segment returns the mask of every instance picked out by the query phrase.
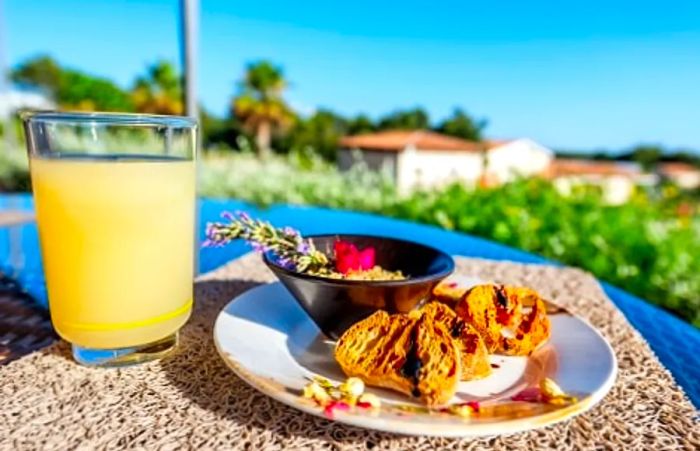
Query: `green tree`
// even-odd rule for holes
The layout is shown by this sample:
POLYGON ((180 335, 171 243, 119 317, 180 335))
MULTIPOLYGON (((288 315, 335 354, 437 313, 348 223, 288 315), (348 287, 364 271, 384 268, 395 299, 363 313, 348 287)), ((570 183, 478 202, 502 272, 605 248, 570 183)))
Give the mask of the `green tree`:
POLYGON ((347 130, 347 134, 352 135, 375 132, 377 128, 373 121, 367 116, 363 114, 361 114, 349 120, 348 119, 347 130))
POLYGON ((459 108, 455 108, 452 114, 452 116, 444 120, 435 130, 445 134, 472 141, 480 141, 482 138, 482 132, 488 122, 484 119, 476 120, 459 108))
POLYGON ((689 149, 680 149, 673 152, 667 152, 662 156, 660 161, 669 162, 683 162, 691 164, 700 167, 700 151, 696 151, 689 149))
POLYGON ((200 124, 202 132, 202 141, 204 148, 223 146, 235 149, 238 145, 238 138, 245 134, 240 123, 235 117, 221 118, 212 114, 200 105, 200 124))
POLYGON ((59 91, 61 76, 63 71, 57 62, 48 56, 44 55, 23 62, 11 71, 11 79, 16 83, 20 85, 34 88, 38 88, 51 97, 56 98, 59 91))
POLYGON ((381 118, 377 128, 381 130, 396 129, 412 130, 425 129, 430 128, 430 122, 428 113, 423 108, 418 107, 408 110, 397 110, 381 118))
POLYGON ((258 61, 248 65, 244 78, 240 84, 240 93, 234 98, 232 108, 233 116, 240 119, 245 128, 255 135, 255 141, 261 156, 269 153, 272 136, 274 131, 284 129, 291 125, 295 119, 294 114, 281 96, 287 85, 283 71, 280 67, 275 66, 268 61, 258 61))
POLYGON ((639 164, 644 171, 652 171, 663 156, 663 150, 660 146, 654 145, 639 145, 632 149, 631 154, 631 159, 639 164))
POLYGON ((52 98, 63 109, 95 111, 134 111, 134 106, 129 95, 114 83, 106 78, 95 77, 73 69, 61 67, 56 61, 47 56, 41 56, 24 62, 11 72, 11 77, 17 84, 40 89, 52 98))
POLYGON ((336 159, 336 156, 340 138, 347 133, 348 125, 346 119, 328 110, 319 110, 307 119, 298 121, 285 139, 286 143, 285 147, 290 150, 300 150, 311 149, 324 158, 332 161, 336 159))
POLYGON ((181 115, 184 111, 182 91, 182 81, 180 76, 174 66, 171 63, 161 60, 148 67, 145 74, 138 77, 133 86, 131 92, 131 97, 137 111, 143 113, 173 115, 181 115))

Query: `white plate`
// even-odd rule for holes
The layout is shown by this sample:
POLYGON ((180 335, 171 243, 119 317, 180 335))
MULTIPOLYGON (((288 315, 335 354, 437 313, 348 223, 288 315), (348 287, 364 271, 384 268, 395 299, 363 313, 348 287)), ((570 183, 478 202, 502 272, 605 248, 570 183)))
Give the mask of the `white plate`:
MULTIPOLYGON (((347 412, 336 412, 334 420, 356 426, 403 434, 441 436, 472 436, 506 434, 543 426, 564 420, 589 409, 603 398, 613 384, 617 370, 615 356, 607 341, 588 323, 559 308, 551 314, 552 334, 547 344, 528 357, 491 356, 491 362, 495 367, 492 375, 480 381, 461 382, 453 402, 480 401, 480 412, 468 418, 423 409, 406 396, 381 389, 367 388, 382 399, 382 407, 378 412, 357 408, 347 412), (528 387, 537 386, 544 377, 552 378, 565 392, 578 396, 578 402, 565 406, 510 400, 513 396, 528 387)), ((310 414, 324 416, 322 409, 299 395, 309 378, 319 374, 338 384, 346 378, 333 358, 333 343, 327 339, 281 284, 274 283, 253 288, 234 299, 219 313, 214 329, 214 339, 220 355, 239 377, 268 396, 310 414)), ((479 281, 472 278, 461 278, 460 284, 473 284, 479 281)))

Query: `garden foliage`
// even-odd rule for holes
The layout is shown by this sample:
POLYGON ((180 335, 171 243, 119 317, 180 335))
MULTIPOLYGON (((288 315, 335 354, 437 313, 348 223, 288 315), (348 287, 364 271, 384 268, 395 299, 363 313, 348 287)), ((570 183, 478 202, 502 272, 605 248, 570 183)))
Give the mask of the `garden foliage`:
POLYGON ((440 190, 417 191, 407 196, 399 196, 388 176, 369 172, 358 166, 346 173, 341 173, 317 157, 297 154, 260 161, 247 155, 208 157, 203 164, 201 191, 206 196, 239 198, 259 204, 288 203, 316 205, 375 213, 429 224, 486 238, 588 270, 600 278, 674 312, 700 328, 700 248, 700 219, 697 214, 697 203, 670 185, 653 193, 640 191, 625 205, 607 206, 597 188, 583 186, 564 196, 548 181, 537 179, 522 180, 494 189, 471 188, 455 184, 440 190))

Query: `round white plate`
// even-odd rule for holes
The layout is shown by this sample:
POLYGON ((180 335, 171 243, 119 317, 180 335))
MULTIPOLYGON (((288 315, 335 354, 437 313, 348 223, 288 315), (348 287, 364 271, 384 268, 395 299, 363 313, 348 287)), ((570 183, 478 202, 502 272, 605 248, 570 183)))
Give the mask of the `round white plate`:
MULTIPOLYGON (((556 309, 550 315, 552 334, 547 344, 528 357, 491 356, 493 374, 483 380, 460 383, 458 391, 452 402, 480 401, 479 413, 466 418, 422 408, 407 396, 381 389, 367 388, 381 398, 383 407, 378 411, 357 408, 334 413, 334 420, 356 426, 403 434, 441 436, 472 436, 506 434, 548 425, 571 417, 587 410, 602 399, 612 386, 617 370, 616 360, 609 344, 590 324, 561 309, 556 309), (578 402, 564 406, 511 400, 513 396, 529 387, 536 387, 544 377, 552 378, 565 392, 578 397, 578 402)), ((324 416, 323 409, 299 395, 312 376, 320 375, 338 384, 346 379, 333 357, 333 342, 328 340, 281 284, 273 283, 251 289, 231 301, 219 314, 214 329, 214 338, 217 349, 228 366, 242 379, 265 394, 292 407, 317 416, 324 416)), ((474 284, 478 280, 462 278, 460 284, 474 284)))

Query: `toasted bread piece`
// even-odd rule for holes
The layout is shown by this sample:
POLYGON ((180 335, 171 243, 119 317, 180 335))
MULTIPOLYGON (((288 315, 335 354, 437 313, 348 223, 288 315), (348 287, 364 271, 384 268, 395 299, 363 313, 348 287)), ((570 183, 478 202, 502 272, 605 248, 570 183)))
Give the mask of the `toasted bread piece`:
POLYGON ((413 379, 416 389, 412 395, 419 396, 428 406, 438 406, 447 403, 455 394, 461 373, 460 353, 457 345, 444 325, 433 321, 424 315, 413 328, 413 349, 409 348, 407 360, 401 371, 405 375, 413 379))
POLYGON ((440 405, 446 402, 454 395, 461 372, 458 349, 443 325, 430 322, 420 317, 405 315, 389 315, 385 312, 379 310, 366 319, 357 323, 345 332, 336 345, 335 357, 346 375, 361 378, 366 384, 395 390, 419 398, 428 405, 433 406, 440 405))
POLYGON ((433 321, 444 325, 450 333, 455 342, 460 352, 461 373, 460 380, 465 381, 479 379, 487 376, 491 374, 491 368, 487 349, 483 340, 476 330, 470 325, 457 317, 453 310, 445 304, 438 302, 430 302, 421 309, 423 316, 433 321))
POLYGON ((468 290, 469 289, 453 281, 445 280, 436 285, 433 290, 433 299, 453 307, 457 304, 468 290))
POLYGON ((519 314, 520 304, 510 300, 505 287, 497 285, 487 284, 473 287, 467 292, 455 307, 455 311, 460 318, 474 327, 484 340, 489 353, 497 352, 501 334, 503 328, 513 327, 519 314))
POLYGON ((529 355, 548 339, 551 333, 551 324, 547 316, 545 303, 538 297, 534 302, 529 313, 524 314, 523 319, 517 329, 515 337, 510 337, 502 336, 500 347, 503 353, 509 355, 529 355))
POLYGON ((400 376, 395 368, 400 368, 406 358, 406 349, 412 328, 418 320, 399 315, 390 315, 382 310, 378 310, 366 319, 355 324, 346 331, 337 342, 335 350, 335 358, 346 375, 360 377, 366 384, 394 389, 401 392, 410 394, 413 389, 411 382, 406 378, 400 376))
POLYGON ((510 355, 528 355, 550 336, 550 328, 545 309, 538 295, 535 291, 528 288, 488 284, 476 286, 469 290, 455 307, 455 311, 459 317, 473 326, 483 338, 489 353, 494 353, 510 355), (533 307, 527 316, 523 316, 523 305, 533 307))

